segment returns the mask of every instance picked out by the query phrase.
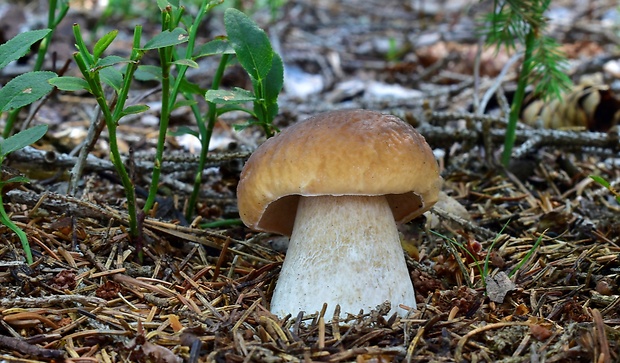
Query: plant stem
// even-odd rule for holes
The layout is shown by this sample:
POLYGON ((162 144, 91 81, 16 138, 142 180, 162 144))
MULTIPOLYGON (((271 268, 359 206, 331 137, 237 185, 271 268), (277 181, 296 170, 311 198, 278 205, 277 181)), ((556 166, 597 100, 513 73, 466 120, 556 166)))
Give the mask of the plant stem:
MULTIPOLYGON (((170 95, 170 71, 172 59, 172 47, 159 48, 159 61, 161 65, 161 111, 159 119, 159 135, 157 139, 157 149, 155 152, 155 160, 153 164, 153 172, 151 175, 151 185, 149 189, 149 193, 142 209, 145 213, 149 212, 155 203, 155 198, 157 195, 157 191, 159 184, 159 178, 161 174, 161 165, 164 155, 164 148, 166 145, 166 134, 168 130, 168 124, 170 120, 170 111, 176 99, 176 94, 170 95)), ((162 30, 169 30, 173 27, 172 12, 172 8, 168 7, 162 12, 162 30)))
POLYGON ((201 224, 200 223, 200 228, 204 229, 211 228, 228 227, 230 226, 243 225, 243 222, 239 219, 228 219, 224 220, 218 220, 201 224))
POLYGON ((116 129, 124 107, 133 75, 143 54, 139 49, 142 27, 137 25, 134 31, 134 41, 131 59, 127 67, 123 86, 118 96, 118 101, 113 113, 105 98, 98 72, 91 72, 89 66, 92 62, 92 57, 85 48, 78 26, 76 24, 74 31, 79 52, 74 54, 75 60, 83 75, 89 84, 91 90, 100 108, 104 118, 108 132, 110 151, 110 158, 118 173, 122 183, 127 201, 127 209, 129 217, 130 238, 135 239, 139 233, 138 228, 135 193, 135 188, 123 163, 118 146, 116 129))
MULTIPOLYGON (((157 192, 157 186, 161 172, 161 166, 170 116, 170 112, 173 108, 182 82, 188 67, 184 65, 177 67, 178 73, 171 91, 170 90, 170 63, 172 59, 172 47, 170 47, 169 53, 165 53, 165 49, 160 49, 160 59, 162 66, 162 104, 161 117, 159 127, 159 138, 157 144, 157 148, 151 181, 151 185, 147 199, 143 209, 147 213, 153 206, 157 192)), ((191 59, 195 44, 199 26, 206 13, 220 3, 212 3, 208 0, 203 0, 197 15, 192 25, 189 30, 189 35, 187 45, 185 52, 185 59, 191 59)), ((193 112, 200 129, 201 119, 199 113, 193 112)), ((190 208, 187 210, 193 210, 196 196, 192 205, 190 197, 190 208)), ((162 22, 164 28, 168 25, 166 19, 162 22)), ((204 160, 200 166, 200 172, 204 167, 204 160)), ((197 194, 195 186, 192 195, 197 194)), ((200 181, 193 183, 200 185, 200 181)), ((192 214, 188 212, 188 219, 192 214)), ((201 160, 204 158, 201 152, 201 160)))
MULTIPOLYGON (((188 206, 186 212, 186 219, 189 220, 192 218, 202 181, 202 172, 204 169, 206 163, 210 142, 217 117, 217 111, 216 104, 211 102, 207 102, 209 107, 207 115, 207 125, 206 127, 199 125, 201 149, 198 168, 195 177, 193 190, 189 200, 188 206)), ((230 54, 223 54, 213 79, 211 89, 215 90, 219 89, 219 86, 228 62, 230 58, 230 54)))
POLYGON ((33 259, 32 254, 29 242, 25 233, 22 229, 21 229, 10 219, 5 210, 2 198, 1 187, 0 189, 0 222, 16 233, 19 238, 21 242, 22 247, 26 255, 26 259, 28 264, 33 264, 33 259))
POLYGON ((517 88, 514 96, 509 117, 509 121, 507 126, 503 152, 501 161, 503 166, 507 167, 510 162, 512 151, 516 138, 515 131, 524 97, 528 79, 532 65, 532 56, 536 35, 536 29, 531 27, 526 37, 525 46, 525 51, 523 63, 520 71, 517 88))

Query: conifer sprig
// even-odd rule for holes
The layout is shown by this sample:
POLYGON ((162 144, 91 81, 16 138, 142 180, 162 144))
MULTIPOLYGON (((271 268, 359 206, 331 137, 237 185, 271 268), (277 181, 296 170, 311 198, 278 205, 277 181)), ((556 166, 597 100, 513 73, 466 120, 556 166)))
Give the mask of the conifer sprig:
POLYGON ((551 0, 494 0, 494 11, 485 17, 485 25, 482 32, 486 39, 487 45, 498 47, 503 46, 510 50, 515 50, 520 43, 524 48, 524 57, 520 72, 516 91, 512 102, 502 158, 502 163, 505 167, 509 163, 514 143, 516 126, 525 94, 525 88, 530 84, 534 85, 534 92, 536 96, 544 99, 561 98, 562 92, 571 86, 571 81, 567 74, 568 64, 566 58, 559 49, 559 44, 552 38, 545 34, 547 19, 544 15, 550 4, 551 0))

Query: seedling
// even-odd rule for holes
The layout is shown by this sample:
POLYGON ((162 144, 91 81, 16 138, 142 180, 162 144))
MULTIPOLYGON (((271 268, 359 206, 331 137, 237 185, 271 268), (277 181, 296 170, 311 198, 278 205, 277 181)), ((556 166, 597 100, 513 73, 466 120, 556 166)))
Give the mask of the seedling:
POLYGON ((595 175, 590 175, 590 178, 607 189, 608 189, 611 194, 614 195, 615 199, 619 204, 620 202, 620 192, 613 187, 611 185, 607 180, 602 177, 595 175))
POLYGON ((535 85, 534 93, 543 99, 556 98, 561 98, 561 92, 569 88, 572 83, 567 75, 568 64, 564 55, 560 52, 558 43, 552 38, 544 34, 548 22, 544 14, 550 4, 551 0, 534 0, 530 1, 512 0, 493 0, 494 11, 486 16, 485 23, 482 32, 486 38, 487 44, 496 46, 498 50, 501 45, 514 51, 517 41, 525 46, 524 57, 518 79, 517 88, 512 102, 501 161, 504 166, 508 166, 516 137, 515 132, 527 85, 531 84, 535 85))
POLYGON ((162 90, 160 126, 151 184, 143 210, 147 214, 153 207, 158 188, 170 113, 177 107, 190 106, 196 119, 202 147, 199 165, 187 213, 188 220, 193 213, 201 184, 210 139, 217 116, 232 110, 244 110, 252 116, 253 122, 262 126, 268 136, 273 134, 272 122, 278 110, 277 97, 283 84, 283 66, 280 57, 273 52, 267 36, 252 20, 237 10, 229 9, 225 12, 225 21, 228 37, 215 39, 201 46, 195 44, 200 23, 209 11, 223 1, 203 1, 199 11, 193 21, 184 16, 184 9, 177 1, 158 1, 162 14, 162 32, 141 46, 142 30, 138 25, 134 30, 134 40, 130 58, 103 55, 118 34, 115 29, 98 40, 91 51, 84 43, 79 25, 74 26, 77 51, 73 56, 84 78, 68 77, 58 77, 50 80, 51 84, 65 91, 86 90, 95 96, 108 129, 111 159, 120 177, 126 195, 129 218, 130 236, 135 239, 138 235, 137 210, 133 183, 130 179, 118 149, 115 130, 122 116, 146 111, 148 107, 144 105, 126 105, 132 80, 155 80, 161 83, 162 90), (188 67, 198 67, 196 60, 203 56, 221 55, 220 65, 213 79, 211 90, 206 92, 209 109, 206 116, 202 116, 193 97, 197 95, 205 98, 205 91, 185 78, 188 67), (235 55, 252 80, 254 92, 237 89, 230 91, 218 91, 220 82, 227 65, 235 55), (158 50, 160 61, 160 67, 140 65, 144 52, 158 50), (114 97, 106 99, 103 87, 109 86, 114 92, 114 97), (254 108, 249 110, 239 106, 243 102, 253 102, 254 108), (182 55, 178 55, 182 43, 185 47, 182 55), (183 24, 189 24, 187 30, 183 28, 183 24), (215 104, 223 104, 219 109, 215 104), (180 94, 184 100, 178 100, 180 94))

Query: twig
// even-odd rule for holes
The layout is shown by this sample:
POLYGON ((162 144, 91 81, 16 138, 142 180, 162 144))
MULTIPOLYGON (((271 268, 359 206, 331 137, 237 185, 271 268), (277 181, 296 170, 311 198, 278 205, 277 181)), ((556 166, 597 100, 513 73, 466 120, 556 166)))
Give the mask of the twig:
POLYGON ((6 336, 0 334, 0 346, 6 348, 12 349, 17 351, 28 356, 33 357, 48 359, 60 359, 66 357, 66 352, 62 350, 50 349, 46 349, 19 339, 6 336))
POLYGON ((4 308, 37 308, 56 305, 63 305, 69 303, 75 303, 83 305, 107 306, 107 301, 103 299, 95 297, 79 295, 52 295, 39 298, 16 297, 0 299, 0 305, 4 308))
MULTIPOLYGON (((583 151, 585 147, 607 149, 613 152, 620 152, 620 143, 617 133, 578 132, 546 129, 522 129, 515 132, 517 142, 523 142, 532 138, 537 138, 542 140, 536 145, 540 147, 547 146, 552 146, 559 149, 583 151)), ((429 144, 438 147, 448 147, 452 146, 454 142, 462 142, 474 144, 482 143, 483 137, 482 128, 478 126, 472 129, 450 130, 443 127, 433 126, 429 124, 425 124, 418 127, 418 131, 425 136, 429 144)), ((504 120, 482 116, 478 116, 471 114, 459 114, 431 113, 434 120, 441 119, 445 121, 449 119, 456 120, 468 118, 481 121, 486 119, 504 122, 504 120)), ((493 142, 497 144, 501 144, 505 138, 505 130, 498 129, 490 130, 490 137, 493 142)))
MULTIPOLYGON (((40 166, 62 168, 73 168, 76 164, 79 158, 62 153, 58 153, 41 150, 29 146, 11 153, 7 159, 32 166, 40 166)), ((198 164, 198 157, 190 154, 172 154, 165 157, 162 166, 162 172, 169 173, 183 171, 194 171, 198 164)), ((84 170, 93 171, 116 171, 111 161, 98 158, 91 154, 87 158, 84 166, 84 170)), ((217 166, 227 161, 241 159, 249 157, 250 152, 237 152, 233 153, 224 153, 212 155, 208 158, 206 166, 217 166)), ((153 166, 153 161, 149 158, 142 155, 136 154, 135 165, 137 171, 150 171, 153 166)))

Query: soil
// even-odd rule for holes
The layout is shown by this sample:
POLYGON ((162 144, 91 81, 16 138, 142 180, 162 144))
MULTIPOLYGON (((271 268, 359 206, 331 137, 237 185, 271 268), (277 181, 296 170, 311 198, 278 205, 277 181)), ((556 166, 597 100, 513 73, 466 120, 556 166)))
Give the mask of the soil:
MULTIPOLYGON (((480 16, 492 8, 491 2, 439 1, 357 1, 289 0, 274 12, 242 2, 267 33, 286 64, 285 84, 275 125, 281 129, 322 111, 360 107, 397 115, 418 128, 435 150, 449 202, 423 217, 399 227, 419 307, 404 317, 389 315, 386 306, 340 318, 317 313, 279 318, 269 312, 269 303, 287 247, 285 237, 252 231, 240 223, 234 194, 244 160, 265 138, 258 126, 236 131, 232 126, 246 121, 241 113, 228 113, 218 120, 194 220, 184 220, 184 208, 190 194, 197 165, 196 142, 188 136, 169 136, 157 208, 141 221, 142 240, 129 240, 124 192, 109 160, 107 130, 100 134, 75 196, 65 194, 74 155, 97 111, 89 94, 54 92, 36 111, 31 124, 49 124, 48 135, 33 148, 14 153, 3 168, 3 175, 26 174, 32 182, 5 191, 4 201, 13 221, 27 233, 36 262, 28 266, 17 235, 3 225, 0 229, 0 360, 8 362, 370 362, 620 362, 620 206, 611 192, 588 177, 597 174, 617 188, 620 179, 618 131, 549 130, 520 126, 511 167, 498 165, 505 129, 503 96, 514 91, 519 61, 502 72, 513 54, 505 50, 481 50, 475 27, 480 16), (492 95, 489 107, 476 111, 486 93, 492 95)), ((550 32, 570 58, 569 75, 577 85, 595 73, 617 95, 620 88, 620 14, 616 1, 558 1, 550 6, 550 32)), ((78 23, 95 39, 113 28, 121 31, 109 52, 128 55, 133 24, 143 23, 145 36, 158 33, 157 14, 148 17, 150 8, 123 15, 114 14, 106 23, 96 25, 104 9, 85 1, 74 6, 57 31, 46 68, 58 70, 73 51, 71 24, 78 23)), ((148 113, 123 119, 118 129, 120 145, 131 171, 140 204, 146 196, 158 132, 159 90, 156 83, 137 82, 129 99, 150 104, 148 113)), ((21 25, 38 28, 47 11, 35 3, 0 3, 2 43, 22 30, 21 25)), ((205 88, 209 87, 218 59, 207 57, 188 77, 205 88)), ((224 33, 221 10, 210 15, 199 33, 202 42, 224 33)), ((196 126, 189 108, 183 106, 173 112, 170 131, 196 126)), ((228 69, 222 87, 247 87, 249 80, 239 67, 228 69)), ((2 70, 1 84, 32 65, 32 57, 2 70)), ((75 64, 70 64, 66 74, 77 75, 75 64)), ((156 53, 143 62, 156 65, 156 53)))

